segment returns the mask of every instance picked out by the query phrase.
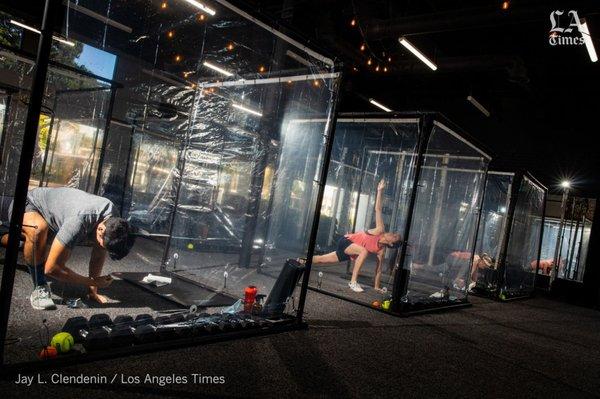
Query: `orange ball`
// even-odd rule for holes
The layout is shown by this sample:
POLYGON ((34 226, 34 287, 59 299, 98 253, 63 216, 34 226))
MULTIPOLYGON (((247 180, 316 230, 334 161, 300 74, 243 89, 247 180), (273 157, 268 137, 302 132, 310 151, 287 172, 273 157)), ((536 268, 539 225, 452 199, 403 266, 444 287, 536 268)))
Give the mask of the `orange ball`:
POLYGON ((59 355, 56 348, 52 346, 47 346, 41 350, 39 354, 39 358, 43 360, 55 358, 59 355))
POLYGON ((372 302, 371 306, 375 308, 380 308, 381 306, 381 302, 376 300, 372 302))

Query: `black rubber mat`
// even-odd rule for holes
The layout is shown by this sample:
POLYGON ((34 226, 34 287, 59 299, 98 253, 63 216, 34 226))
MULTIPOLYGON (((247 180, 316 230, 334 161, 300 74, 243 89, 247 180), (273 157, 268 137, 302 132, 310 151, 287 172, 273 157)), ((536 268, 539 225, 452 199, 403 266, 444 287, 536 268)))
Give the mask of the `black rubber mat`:
POLYGON ((113 276, 117 277, 153 293, 163 298, 185 307, 196 305, 200 307, 216 307, 229 306, 235 303, 239 299, 225 294, 216 292, 176 277, 178 276, 157 273, 151 273, 154 275, 163 276, 172 278, 172 283, 158 287, 152 284, 147 284, 141 281, 148 273, 144 272, 127 272, 125 273, 113 273, 113 276))

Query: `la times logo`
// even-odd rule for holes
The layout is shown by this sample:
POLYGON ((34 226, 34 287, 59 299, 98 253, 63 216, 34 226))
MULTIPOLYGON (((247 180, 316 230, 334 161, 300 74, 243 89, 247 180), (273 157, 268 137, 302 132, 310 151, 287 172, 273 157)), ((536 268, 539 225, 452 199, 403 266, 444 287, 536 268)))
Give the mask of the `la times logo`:
POLYGON ((588 33, 582 28, 583 24, 576 10, 569 10, 566 16, 563 10, 555 10, 550 13, 551 28, 549 34, 549 43, 551 46, 574 45, 581 45, 585 44, 585 40, 584 35, 588 33))

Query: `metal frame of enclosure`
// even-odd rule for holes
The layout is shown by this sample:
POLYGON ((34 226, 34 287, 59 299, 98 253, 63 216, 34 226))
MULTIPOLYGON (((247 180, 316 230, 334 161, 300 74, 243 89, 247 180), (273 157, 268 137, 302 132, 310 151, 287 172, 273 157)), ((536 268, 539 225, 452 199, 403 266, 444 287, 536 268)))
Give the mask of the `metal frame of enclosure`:
MULTIPOLYGON (((27 115, 19 144, 15 171, 14 207, 9 228, 10 237, 3 267, 0 297, 0 341, 6 341, 17 266, 20 232, 40 122, 48 79, 53 71, 88 76, 107 85, 109 95, 102 126, 104 133, 93 142, 99 153, 94 155, 95 175, 89 174, 84 190, 111 198, 123 211, 130 207, 129 181, 136 178, 140 144, 134 140, 136 132, 166 140, 177 153, 171 179, 160 184, 170 190, 168 197, 154 198, 160 202, 167 198, 166 233, 140 230, 142 239, 165 244, 161 262, 157 262, 155 271, 203 292, 213 291, 240 303, 247 281, 241 278, 233 293, 227 291, 235 280, 231 269, 225 269, 225 287, 216 287, 204 281, 180 275, 173 264, 184 259, 177 254, 179 218, 193 220, 184 213, 197 201, 200 212, 208 213, 216 207, 203 208, 206 197, 193 197, 203 194, 199 180, 206 179, 206 175, 187 176, 189 163, 199 164, 192 174, 208 170, 219 154, 238 156, 254 156, 245 172, 250 176, 239 244, 235 246, 236 270, 245 276, 251 268, 267 280, 260 322, 249 320, 215 327, 210 334, 174 335, 158 342, 132 343, 114 349, 72 354, 45 361, 8 362, 5 344, 0 363, 7 372, 70 364, 176 347, 304 328, 303 313, 330 155, 341 76, 339 63, 311 49, 282 27, 275 28, 225 0, 210 0, 211 8, 194 9, 196 2, 179 1, 168 4, 172 19, 157 17, 161 2, 147 0, 148 15, 161 20, 161 25, 149 26, 158 32, 155 47, 144 47, 144 41, 155 37, 141 36, 129 41, 133 29, 115 20, 132 3, 111 1, 117 11, 108 17, 70 1, 46 0, 37 43, 37 56, 15 49, 3 49, 34 68, 29 81, 27 115), (53 59, 57 38, 85 45, 88 25, 91 33, 99 35, 86 42, 102 45, 112 39, 121 72, 110 79, 53 59), (180 65, 181 55, 171 57, 167 38, 174 36, 169 29, 181 29, 181 40, 185 40, 186 24, 193 24, 189 38, 212 33, 212 40, 194 41, 201 55, 189 73, 180 65), (287 210, 287 197, 291 192, 302 206, 296 214, 276 214, 279 231, 273 229, 270 217, 277 211, 287 210), (294 244, 283 252, 286 257, 272 261, 280 266, 268 268, 268 259, 280 241, 294 244), (299 130, 297 122, 308 117, 322 121, 310 130, 299 130), (239 42, 230 41, 222 34, 238 25, 239 42), (216 12, 215 30, 196 28, 196 23, 206 27, 216 12), (285 224, 293 224, 295 240, 285 235, 285 224), (240 46, 239 60, 229 53, 230 47, 240 46), (165 135, 161 123, 169 129, 182 134, 165 135), (309 260, 303 266, 294 260, 304 256, 309 260), (239 24, 218 24, 219 18, 239 24), (269 233, 282 239, 268 242, 269 233), (114 148, 126 148, 126 158, 114 148), (230 61, 231 72, 222 65, 230 61), (146 60, 155 62, 144 68, 146 60), (294 266, 286 270, 291 258, 294 266)), ((190 241, 199 230, 194 224, 192 234, 182 241, 183 249, 189 251, 189 261, 193 263, 199 248, 209 247, 207 240, 190 241)), ((194 305, 184 317, 201 317, 194 305)), ((220 193, 213 189, 207 201, 213 204, 220 193)), ((199 307, 226 306, 197 303, 199 307)), ((168 299, 170 295, 154 292, 168 299)), ((45 161, 50 148, 47 144, 45 161)))
POLYGON ((531 296, 535 290, 538 274, 544 229, 544 223, 547 188, 526 171, 517 172, 489 171, 487 180, 485 195, 476 248, 476 256, 472 272, 472 293, 502 300, 507 300, 531 296))
MULTIPOLYGON (((345 300, 397 315, 406 315, 448 308, 468 306, 466 285, 473 255, 487 167, 491 157, 472 140, 467 133, 437 112, 396 112, 394 113, 342 114, 338 115, 326 191, 331 194, 332 202, 323 206, 319 235, 322 253, 334 250, 332 232, 336 231, 336 237, 372 227, 373 216, 374 188, 380 178, 387 181, 384 210, 386 230, 400 233, 403 239, 399 248, 386 250, 381 291, 363 285, 365 292, 357 294, 347 290, 351 265, 313 265, 310 289, 345 300), (359 209, 365 215, 357 225, 359 209), (351 215, 345 218, 341 213, 349 210, 351 215), (375 158, 372 154, 386 156, 375 158)), ((372 264, 362 268, 370 269, 372 264)))

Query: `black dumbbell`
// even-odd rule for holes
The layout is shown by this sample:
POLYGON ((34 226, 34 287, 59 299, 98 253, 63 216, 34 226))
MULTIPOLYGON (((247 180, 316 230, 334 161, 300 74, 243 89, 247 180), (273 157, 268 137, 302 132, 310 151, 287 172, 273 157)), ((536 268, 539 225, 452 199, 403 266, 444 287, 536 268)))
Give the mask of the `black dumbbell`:
POLYGON ((134 341, 135 337, 134 336, 134 329, 129 325, 125 325, 117 325, 113 328, 111 330, 109 334, 109 338, 111 339, 111 346, 115 347, 120 346, 124 346, 131 345, 134 341))
POLYGON ((139 314, 141 315, 137 315, 134 321, 133 326, 136 327, 149 324, 153 324, 154 323, 154 319, 151 315, 147 314, 139 314))
POLYGON ((109 315, 100 313, 102 314, 95 314, 90 317, 89 322, 89 328, 93 330, 104 326, 110 326, 113 324, 111 319, 109 315))
POLYGON ((83 338, 81 334, 81 330, 89 330, 88 320, 82 316, 77 316, 68 319, 62 329, 62 331, 67 332, 73 336, 74 342, 79 343, 83 342, 83 338))
POLYGON ((110 348, 111 342, 109 335, 109 329, 102 327, 87 331, 82 329, 82 335, 84 339, 82 343, 85 349, 89 351, 97 350, 102 349, 106 349, 110 348))
POLYGON ((135 328, 134 333, 134 337, 136 342, 141 343, 155 342, 158 338, 157 333, 157 328, 152 324, 144 324, 135 328))
POLYGON ((113 323, 114 326, 130 326, 134 323, 134 319, 131 316, 127 315, 119 315, 114 318, 113 323))

